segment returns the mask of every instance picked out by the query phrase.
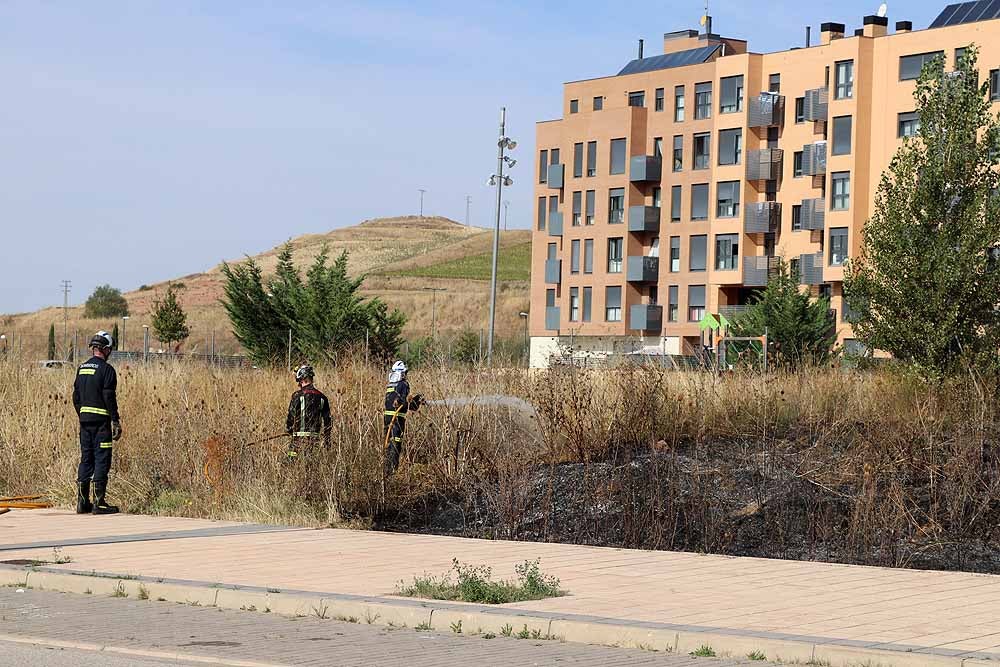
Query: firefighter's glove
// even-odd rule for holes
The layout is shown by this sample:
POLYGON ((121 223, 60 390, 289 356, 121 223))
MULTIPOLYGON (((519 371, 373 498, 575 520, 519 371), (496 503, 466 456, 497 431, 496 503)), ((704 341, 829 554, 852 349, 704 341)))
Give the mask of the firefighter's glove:
POLYGON ((420 407, 424 404, 424 400, 421 394, 417 394, 413 396, 410 402, 411 408, 415 411, 419 410, 420 407))
POLYGON ((113 421, 111 424, 112 441, 118 441, 122 436, 122 429, 121 425, 119 421, 113 421))

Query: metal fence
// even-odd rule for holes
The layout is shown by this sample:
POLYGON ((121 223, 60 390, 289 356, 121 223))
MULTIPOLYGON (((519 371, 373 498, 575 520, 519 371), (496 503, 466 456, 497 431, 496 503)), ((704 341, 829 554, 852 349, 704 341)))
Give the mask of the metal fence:
POLYGON ((178 353, 168 353, 133 351, 126 352, 113 351, 108 361, 121 363, 142 364, 169 361, 196 362, 218 367, 229 368, 252 368, 252 363, 248 357, 236 355, 188 354, 178 353))

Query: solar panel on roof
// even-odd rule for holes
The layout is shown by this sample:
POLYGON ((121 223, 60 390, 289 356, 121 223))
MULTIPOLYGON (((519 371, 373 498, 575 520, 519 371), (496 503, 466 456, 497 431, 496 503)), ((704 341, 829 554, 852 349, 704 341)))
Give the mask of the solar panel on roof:
POLYGON ((930 28, 942 27, 993 19, 1000 18, 1000 0, 976 0, 974 1, 948 5, 930 25, 930 28))
POLYGON ((623 75, 648 72, 706 62, 722 46, 714 45, 667 54, 632 60, 622 68, 618 75, 623 75))
POLYGON ((930 25, 931 28, 941 27, 947 25, 953 15, 960 5, 957 4, 953 4, 947 6, 930 25))

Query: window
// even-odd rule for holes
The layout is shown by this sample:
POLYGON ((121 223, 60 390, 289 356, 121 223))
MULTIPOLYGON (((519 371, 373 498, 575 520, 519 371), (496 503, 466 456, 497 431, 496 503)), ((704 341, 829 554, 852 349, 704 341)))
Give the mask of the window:
POLYGON ((800 260, 797 256, 796 258, 792 258, 789 262, 789 273, 791 277, 798 281, 800 274, 799 270, 800 264, 800 260))
POLYGON ((573 177, 578 178, 583 176, 583 143, 574 143, 573 177))
POLYGON ((662 189, 659 187, 654 187, 652 193, 652 205, 657 208, 660 208, 662 203, 662 189))
POLYGON ((791 223, 791 229, 794 231, 801 230, 801 212, 802 206, 798 204, 792 206, 791 223))
POLYGON ((990 71, 990 78, 989 82, 990 96, 990 101, 996 101, 1000 100, 1000 70, 996 69, 990 71))
POLYGON ((539 153, 539 183, 545 184, 547 180, 548 158, 548 151, 543 149, 539 153))
POLYGON ((769 85, 768 92, 775 93, 780 93, 780 74, 776 73, 769 75, 769 85))
POLYGON ((905 56, 900 56, 899 75, 899 80, 910 80, 918 78, 924 65, 932 61, 936 58, 943 58, 943 51, 930 52, 905 56))
POLYGON ((674 122, 683 122, 685 119, 685 88, 682 84, 678 86, 675 86, 674 99, 675 97, 674 110, 674 122))
POLYGON ((544 231, 546 226, 546 204, 547 206, 546 197, 543 196, 538 198, 537 217, 537 229, 540 231, 544 231))
POLYGON ((616 322, 621 321, 622 310, 621 305, 621 294, 622 290, 621 286, 606 286, 605 305, 605 320, 609 322, 616 322))
POLYGON ((824 80, 824 88, 829 89, 830 81, 830 67, 826 65, 825 69, 824 80))
POLYGON ((554 242, 547 244, 547 259, 552 260, 556 259, 558 254, 557 244, 554 242))
POLYGON ((720 165, 733 165, 740 164, 741 160, 742 146, 742 128, 720 130, 719 135, 719 155, 718 159, 720 165))
POLYGON ((803 151, 794 151, 793 154, 793 177, 796 178, 802 177, 803 173, 803 151))
POLYGON ((839 116, 833 118, 832 146, 831 155, 846 155, 851 153, 852 116, 839 116))
POLYGON ((651 305, 656 305, 658 300, 658 287, 655 285, 653 285, 648 288, 648 303, 651 305))
POLYGON ((580 254, 581 246, 579 238, 571 241, 571 266, 570 270, 572 274, 578 274, 580 271, 580 254))
POLYGON ((609 224, 620 224, 624 222, 624 203, 625 193, 624 188, 614 188, 609 190, 609 224))
POLYGON ((653 257, 659 258, 659 253, 660 239, 658 235, 652 238, 649 251, 648 256, 653 257))
POLYGON ((574 114, 578 113, 579 109, 579 99, 570 100, 570 114, 574 114))
POLYGON ((675 173, 683 170, 683 136, 677 134, 673 139, 673 164, 672 169, 675 173))
POLYGON ((711 117, 712 95, 712 85, 710 81, 703 83, 699 83, 695 85, 695 101, 696 105, 695 112, 695 119, 706 119, 711 117))
POLYGON ((681 220, 682 202, 682 186, 678 185, 671 186, 671 222, 677 222, 681 220))
POLYGON ((664 109, 664 88, 655 88, 654 105, 654 111, 658 112, 662 112, 664 109))
POLYGON ((691 220, 708 220, 708 208, 709 184, 697 184, 692 185, 691 220))
POLYGON ((688 320, 692 322, 699 322, 705 316, 705 297, 706 289, 704 285, 690 285, 688 288, 688 320))
POLYGON ((898 114, 898 128, 897 135, 899 138, 916 136, 919 131, 920 123, 918 112, 907 112, 898 114))
POLYGON ((582 192, 578 191, 572 192, 572 226, 580 226, 582 221, 582 192))
POLYGON ((670 322, 678 322, 678 286, 672 284, 668 289, 667 320, 670 322))
POLYGON ((680 245, 681 239, 677 236, 672 236, 670 239, 670 272, 676 273, 680 271, 680 265, 681 249, 680 245))
POLYGON ((579 287, 571 287, 569 291, 569 321, 579 321, 580 311, 579 287))
POLYGON ((592 287, 583 287, 583 298, 582 321, 587 322, 591 321, 592 291, 592 287))
POLYGON ((689 240, 689 270, 694 272, 707 270, 707 235, 692 235, 689 240))
POLYGON ((710 152, 710 133, 700 133, 694 135, 694 146, 693 169, 707 169, 709 166, 710 152))
POLYGON ((550 165, 556 165, 560 164, 560 149, 556 148, 550 149, 550 165))
POLYGON ((633 107, 644 107, 644 91, 637 91, 635 92, 630 92, 628 95, 628 106, 633 107))
POLYGON ((596 199, 594 190, 587 190, 586 195, 585 224, 589 226, 594 224, 595 216, 595 201, 596 199))
POLYGON ((954 55, 954 59, 955 69, 958 69, 969 47, 960 47, 955 49, 954 55))
POLYGON ((583 272, 586 274, 593 274, 593 255, 594 239, 585 239, 584 244, 584 259, 583 272))
POLYGON ((853 80, 854 64, 853 60, 835 62, 835 78, 834 99, 849 99, 853 97, 853 80))
POLYGON ((740 181, 728 181, 717 183, 717 207, 716 218, 733 218, 739 216, 740 198, 740 181))
POLYGON ((663 140, 662 137, 655 137, 653 141, 653 155, 656 157, 662 157, 663 140))
POLYGON ((551 221, 558 213, 559 195, 554 195, 549 197, 549 214, 548 216, 551 221))
POLYGON ((603 109, 603 97, 599 96, 595 96, 597 97, 593 97, 593 107, 592 107, 594 111, 599 111, 603 109))
POLYGON ((738 249, 739 234, 718 234, 716 238, 715 251, 716 257, 715 270, 736 270, 738 267, 739 250, 738 249))
POLYGON ((592 177, 596 175, 597 153, 597 141, 591 141, 587 143, 587 176, 592 177))
POLYGON ((847 257, 848 249, 848 227, 830 228, 829 259, 830 266, 842 266, 847 257))
POLYGON ((742 75, 725 77, 720 80, 720 113, 733 113, 743 111, 744 88, 742 75))
POLYGON ((621 138, 619 139, 612 139, 610 145, 610 174, 624 174, 626 161, 626 139, 621 138))
POLYGON ((831 210, 845 210, 849 209, 850 197, 850 172, 834 172, 831 177, 832 183, 832 197, 831 210))
POLYGON ((794 123, 803 123, 805 120, 804 105, 805 101, 804 97, 795 98, 795 103, 794 110, 795 116, 794 123))
POLYGON ((623 241, 622 237, 608 238, 608 262, 607 273, 622 273, 622 265, 623 241))

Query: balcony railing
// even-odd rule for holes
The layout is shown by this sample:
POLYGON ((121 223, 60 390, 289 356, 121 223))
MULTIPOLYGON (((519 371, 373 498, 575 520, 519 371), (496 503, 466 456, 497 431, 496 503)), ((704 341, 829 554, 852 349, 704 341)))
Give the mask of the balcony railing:
POLYGON ((802 200, 800 212, 800 228, 803 230, 823 230, 825 227, 825 200, 821 198, 810 199, 802 200))
POLYGON ((743 285, 747 287, 763 287, 767 285, 771 276, 777 267, 777 257, 769 255, 763 255, 761 256, 745 256, 743 259, 743 285))
POLYGON ((547 184, 550 189, 562 189, 564 186, 564 180, 565 168, 563 164, 553 164, 548 167, 547 174, 547 184))
POLYGON ((636 206, 630 206, 628 212, 628 231, 636 233, 652 232, 655 233, 659 231, 660 227, 660 208, 653 206, 638 205, 636 206))
POLYGON ((627 261, 626 276, 628 282, 657 282, 659 273, 659 258, 648 256, 628 256, 627 261))
POLYGON ((748 126, 752 128, 759 128, 777 126, 782 123, 784 115, 784 96, 774 93, 762 92, 758 96, 749 98, 748 126))
POLYGON ((746 172, 746 180, 753 181, 775 180, 780 179, 783 160, 783 149, 768 148, 770 149, 756 149, 747 151, 746 172))
POLYGON ((629 329, 650 332, 658 332, 662 330, 662 306, 649 304, 635 304, 630 307, 629 318, 629 329))
POLYGON ((547 259, 545 262, 545 283, 550 284, 557 285, 561 283, 561 269, 562 261, 559 259, 547 259))
POLYGON ((748 310, 749 306, 747 305, 726 305, 718 307, 718 314, 731 322, 735 321, 740 316, 748 310))
POLYGON ((755 233, 770 233, 775 231, 780 227, 781 211, 781 204, 777 202, 754 202, 745 204, 744 209, 744 232, 748 234, 755 233))
POLYGON ((561 212, 555 211, 549 211, 548 232, 549 236, 559 237, 563 236, 563 216, 561 212))
POLYGON ((823 254, 822 252, 813 254, 804 254, 799 256, 799 283, 805 285, 818 285, 823 283, 823 254))
POLYGON ((613 208, 609 210, 609 224, 620 224, 624 222, 624 210, 621 208, 613 208))
POLYGON ((828 117, 828 91, 826 87, 805 91, 803 110, 803 116, 806 121, 826 121, 828 117))
POLYGON ((804 146, 802 153, 802 173, 805 175, 821 175, 826 173, 827 161, 827 141, 818 141, 804 146))
POLYGON ((633 156, 630 161, 630 181, 634 183, 655 182, 660 182, 661 178, 662 158, 657 156, 641 156, 633 156))
POLYGON ((557 306, 549 306, 545 308, 545 330, 558 330, 560 327, 560 308, 557 306))

